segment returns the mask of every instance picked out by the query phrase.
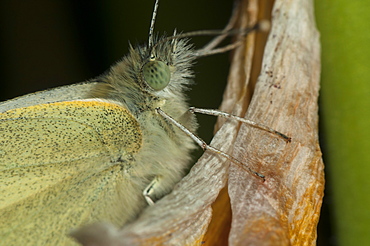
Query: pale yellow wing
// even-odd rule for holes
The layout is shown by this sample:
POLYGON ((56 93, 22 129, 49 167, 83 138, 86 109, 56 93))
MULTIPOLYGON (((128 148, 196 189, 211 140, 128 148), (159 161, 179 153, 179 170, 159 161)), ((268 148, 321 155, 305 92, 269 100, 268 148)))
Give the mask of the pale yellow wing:
POLYGON ((90 101, 86 102, 77 101, 39 105, 16 109, 0 114, 0 236, 2 245, 74 245, 74 241, 66 235, 73 229, 83 224, 95 221, 108 221, 118 226, 131 216, 132 210, 124 205, 130 202, 125 195, 126 189, 130 189, 130 182, 124 175, 129 171, 133 156, 140 148, 142 139, 138 123, 128 111, 121 107, 111 103, 90 101))

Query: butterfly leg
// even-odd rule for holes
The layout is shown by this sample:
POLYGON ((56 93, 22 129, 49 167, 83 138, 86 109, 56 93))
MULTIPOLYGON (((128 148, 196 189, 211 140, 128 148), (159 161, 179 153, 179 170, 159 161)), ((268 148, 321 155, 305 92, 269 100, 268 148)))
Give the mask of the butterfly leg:
POLYGON ((154 205, 154 202, 152 198, 155 193, 156 187, 158 187, 160 183, 160 179, 162 179, 158 176, 155 176, 155 177, 145 189, 144 188, 143 195, 145 199, 149 206, 150 205, 154 205))

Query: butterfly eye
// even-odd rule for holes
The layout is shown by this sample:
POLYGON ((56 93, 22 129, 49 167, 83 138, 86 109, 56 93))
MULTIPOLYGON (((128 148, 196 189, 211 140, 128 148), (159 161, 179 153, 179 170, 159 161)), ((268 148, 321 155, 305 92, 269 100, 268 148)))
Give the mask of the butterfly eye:
POLYGON ((142 70, 142 74, 145 81, 151 88, 157 91, 164 89, 168 84, 170 80, 170 70, 168 65, 161 61, 150 61, 143 66, 142 70))

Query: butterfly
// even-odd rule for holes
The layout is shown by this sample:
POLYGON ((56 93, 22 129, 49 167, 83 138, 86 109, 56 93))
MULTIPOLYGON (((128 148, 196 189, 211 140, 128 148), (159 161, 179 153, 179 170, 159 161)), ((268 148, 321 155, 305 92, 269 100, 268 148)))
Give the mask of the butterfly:
POLYGON ((142 210, 171 191, 172 187, 183 177, 191 164, 190 154, 196 147, 196 143, 188 135, 197 130, 197 123, 187 104, 185 92, 193 79, 192 64, 200 55, 189 42, 187 38, 197 33, 175 34, 169 37, 153 35, 154 21, 158 6, 157 0, 153 14, 148 44, 130 48, 129 53, 102 75, 85 83, 70 85, 31 94, 0 103, 0 230, 2 242, 8 245, 30 245, 40 243, 54 245, 77 243, 67 235, 74 228, 100 221, 105 221, 119 227, 135 219, 142 210))

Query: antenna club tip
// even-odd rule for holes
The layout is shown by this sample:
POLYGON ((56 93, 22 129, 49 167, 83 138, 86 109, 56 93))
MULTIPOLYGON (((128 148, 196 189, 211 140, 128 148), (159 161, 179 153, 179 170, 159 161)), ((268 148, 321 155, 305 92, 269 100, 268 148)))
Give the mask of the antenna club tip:
POLYGON ((259 21, 257 25, 258 25, 258 30, 265 32, 269 31, 271 27, 270 21, 268 20, 263 20, 259 21))

